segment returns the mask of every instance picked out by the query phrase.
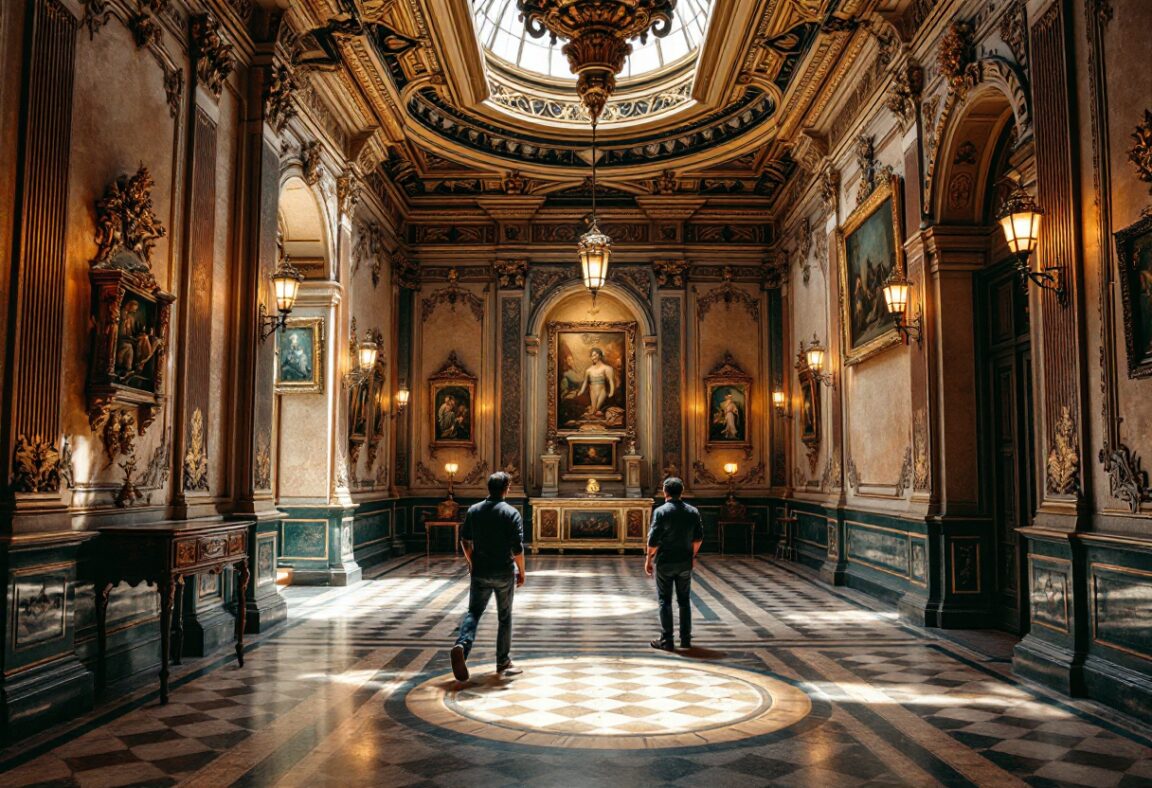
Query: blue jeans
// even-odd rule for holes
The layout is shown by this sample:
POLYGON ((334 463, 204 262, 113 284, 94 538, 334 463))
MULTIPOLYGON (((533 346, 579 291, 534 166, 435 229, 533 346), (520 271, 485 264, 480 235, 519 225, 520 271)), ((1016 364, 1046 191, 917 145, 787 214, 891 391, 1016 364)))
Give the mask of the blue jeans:
POLYGON ((512 608, 515 584, 515 574, 494 577, 472 576, 470 585, 469 608, 461 623, 456 643, 464 648, 465 658, 469 655, 474 641, 479 621, 486 609, 492 594, 496 595, 498 623, 496 654, 498 667, 510 663, 510 650, 512 631, 512 608))
POLYGON ((679 610, 679 628, 681 642, 691 641, 691 609, 690 594, 692 570, 692 564, 677 563, 669 566, 657 565, 655 572, 659 606, 659 615, 661 627, 661 640, 666 643, 673 643, 672 591, 674 587, 679 610))

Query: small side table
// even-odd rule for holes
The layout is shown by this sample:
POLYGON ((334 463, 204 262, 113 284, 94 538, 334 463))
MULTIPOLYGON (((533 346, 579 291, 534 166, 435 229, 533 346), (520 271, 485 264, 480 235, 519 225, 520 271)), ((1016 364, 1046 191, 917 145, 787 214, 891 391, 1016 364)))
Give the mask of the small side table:
POLYGON ((203 573, 219 574, 227 566, 235 567, 237 610, 235 621, 236 657, 240 668, 244 665, 243 641, 246 609, 246 593, 250 577, 248 562, 248 533, 250 522, 237 521, 187 520, 135 525, 119 525, 100 528, 101 553, 96 582, 96 608, 98 653, 97 684, 102 690, 105 685, 105 662, 107 651, 106 617, 111 591, 120 581, 135 586, 142 582, 155 585, 160 598, 160 632, 161 638, 160 703, 167 704, 169 697, 169 661, 175 654, 175 664, 180 664, 183 644, 182 600, 185 578, 203 573))
POLYGON ((426 557, 430 557, 430 551, 431 533, 434 528, 453 528, 453 538, 454 556, 459 556, 459 533, 462 523, 458 521, 440 520, 429 520, 424 523, 426 534, 426 557))
POLYGON ((754 543, 755 531, 755 521, 751 520, 717 520, 720 553, 723 557, 725 553, 725 541, 726 528, 729 526, 746 526, 748 530, 749 555, 755 555, 754 543))
POLYGON ((784 530, 783 540, 777 543, 775 559, 796 560, 796 555, 795 548, 793 542, 793 527, 798 518, 785 507, 783 515, 777 518, 777 522, 782 523, 784 530))

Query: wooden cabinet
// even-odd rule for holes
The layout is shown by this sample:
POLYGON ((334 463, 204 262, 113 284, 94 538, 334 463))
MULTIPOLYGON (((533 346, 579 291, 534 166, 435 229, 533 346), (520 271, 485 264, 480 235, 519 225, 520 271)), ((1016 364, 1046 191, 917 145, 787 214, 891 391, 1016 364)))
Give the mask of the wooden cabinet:
POLYGON ((555 549, 562 553, 566 549, 615 549, 622 554, 627 549, 644 549, 652 513, 652 500, 632 498, 583 497, 579 498, 530 498, 532 510, 532 551, 535 555, 542 549, 555 549))

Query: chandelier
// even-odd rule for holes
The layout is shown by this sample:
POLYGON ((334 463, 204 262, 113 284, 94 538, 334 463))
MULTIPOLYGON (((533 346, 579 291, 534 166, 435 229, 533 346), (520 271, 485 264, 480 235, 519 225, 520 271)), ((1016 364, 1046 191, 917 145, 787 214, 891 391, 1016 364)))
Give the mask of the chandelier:
POLYGON ((659 38, 667 35, 671 30, 673 15, 677 0, 517 0, 520 17, 530 35, 538 39, 548 32, 554 44, 559 37, 569 40, 562 49, 569 61, 571 70, 578 77, 577 90, 582 102, 590 113, 595 124, 608 98, 615 89, 616 79, 632 49, 630 40, 638 37, 644 43, 649 32, 659 38))

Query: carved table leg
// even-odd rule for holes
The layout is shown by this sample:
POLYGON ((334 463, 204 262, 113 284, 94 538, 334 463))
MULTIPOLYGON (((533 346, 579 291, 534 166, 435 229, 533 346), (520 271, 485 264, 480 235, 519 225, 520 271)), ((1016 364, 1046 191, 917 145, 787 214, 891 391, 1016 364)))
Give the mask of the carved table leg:
POLYGON ((169 577, 156 582, 160 599, 161 655, 160 686, 160 701, 161 705, 168 704, 169 661, 171 650, 171 620, 176 582, 173 578, 169 577))
POLYGON ((98 584, 95 590, 95 601, 97 625, 97 642, 98 650, 96 680, 98 690, 103 690, 106 684, 106 665, 107 637, 106 620, 110 594, 114 584, 110 582, 98 584))
POLYGON ((182 665, 182 652, 184 636, 183 611, 183 602, 185 585, 183 576, 176 578, 175 583, 172 644, 172 663, 178 665, 182 665))
POLYGON ((239 667, 244 667, 244 660, 243 643, 246 619, 246 592, 249 584, 250 574, 247 557, 236 563, 238 592, 237 598, 236 635, 236 653, 239 667))

